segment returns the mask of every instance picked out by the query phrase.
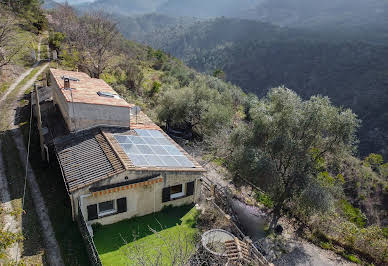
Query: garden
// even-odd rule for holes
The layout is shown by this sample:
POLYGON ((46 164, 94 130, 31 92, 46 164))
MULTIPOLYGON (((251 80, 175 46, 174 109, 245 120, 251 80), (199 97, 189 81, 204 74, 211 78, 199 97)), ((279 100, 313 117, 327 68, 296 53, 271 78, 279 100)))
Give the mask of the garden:
MULTIPOLYGON (((151 265, 155 263, 166 265, 171 265, 173 261, 179 257, 174 255, 176 250, 184 250, 187 252, 186 257, 190 257, 195 251, 195 245, 198 234, 198 230, 196 226, 199 211, 192 205, 178 207, 166 207, 160 212, 140 217, 136 217, 113 224, 103 226, 99 224, 93 225, 94 235, 94 241, 103 265, 137 265, 140 261, 144 261, 151 265)), ((180 253, 179 259, 183 259, 180 253)))

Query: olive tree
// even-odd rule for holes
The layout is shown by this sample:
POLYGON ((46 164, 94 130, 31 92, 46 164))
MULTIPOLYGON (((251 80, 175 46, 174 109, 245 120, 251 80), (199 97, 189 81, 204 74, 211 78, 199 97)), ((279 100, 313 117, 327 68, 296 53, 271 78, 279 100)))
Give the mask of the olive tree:
POLYGON ((282 213, 293 201, 297 200, 311 210, 328 210, 331 205, 330 186, 327 175, 322 175, 319 166, 325 156, 329 155, 340 158, 342 154, 352 152, 357 145, 356 132, 360 122, 351 110, 333 106, 327 97, 314 96, 304 101, 295 92, 283 87, 271 89, 266 97, 256 102, 250 111, 251 122, 236 129, 231 138, 234 148, 234 152, 231 167, 237 175, 248 177, 265 190, 270 196, 274 202, 273 215, 271 226, 275 226, 282 213))
POLYGON ((200 135, 208 135, 212 134, 222 127, 231 124, 234 113, 234 107, 232 98, 211 88, 201 81, 197 81, 197 82, 186 87, 177 89, 173 88, 168 89, 162 96, 159 111, 159 119, 165 122, 169 125, 188 130, 193 131, 200 135))

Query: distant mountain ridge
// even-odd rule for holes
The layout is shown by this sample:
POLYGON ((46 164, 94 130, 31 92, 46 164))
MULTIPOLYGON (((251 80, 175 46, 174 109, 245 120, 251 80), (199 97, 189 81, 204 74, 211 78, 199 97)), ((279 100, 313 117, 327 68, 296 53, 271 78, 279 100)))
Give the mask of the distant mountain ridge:
MULTIPOLYGON (((388 1, 378 0, 341 0, 331 1, 309 0, 216 0, 209 1, 207 0, 96 0, 95 2, 89 3, 83 3, 75 6, 80 9, 86 11, 92 9, 101 9, 107 12, 123 15, 141 15, 149 13, 158 13, 170 16, 177 17, 188 16, 188 17, 211 18, 224 16, 229 17, 249 19, 262 21, 282 26, 310 28, 319 27, 360 27, 371 24, 384 24, 388 25, 388 1)), ((77 4, 73 1, 79 1, 73 0, 72 4, 77 4)))

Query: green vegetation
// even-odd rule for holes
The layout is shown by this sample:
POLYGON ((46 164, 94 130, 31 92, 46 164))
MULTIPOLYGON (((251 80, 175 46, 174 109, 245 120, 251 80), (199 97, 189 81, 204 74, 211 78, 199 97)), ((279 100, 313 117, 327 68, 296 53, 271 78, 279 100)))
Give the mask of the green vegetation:
POLYGON ((232 143, 234 147, 230 163, 230 169, 236 174, 250 179, 268 193, 274 203, 272 227, 276 225, 277 220, 284 211, 289 208, 297 208, 303 206, 303 212, 308 216, 316 210, 323 211, 329 211, 332 207, 336 189, 334 182, 327 182, 327 178, 323 180, 317 167, 325 156, 338 156, 345 153, 350 153, 354 147, 355 135, 359 122, 355 115, 349 110, 343 110, 332 105, 328 98, 317 96, 305 101, 288 89, 281 87, 270 90, 266 98, 256 102, 250 113, 251 123, 238 127, 232 135, 232 143))
POLYGON ((343 256, 349 260, 349 261, 359 264, 361 264, 361 260, 355 255, 351 254, 346 254, 343 256))
POLYGON ((357 225, 358 227, 363 228, 366 224, 367 220, 365 216, 361 211, 360 209, 353 207, 350 203, 345 200, 343 200, 341 201, 342 207, 342 211, 343 209, 344 214, 348 219, 350 221, 357 225))
MULTIPOLYGON (((65 265, 89 265, 89 261, 82 237, 79 231, 77 223, 72 220, 71 207, 68 196, 59 167, 56 163, 47 164, 41 160, 40 153, 40 147, 38 131, 35 120, 32 127, 30 163, 37 179, 39 187, 46 204, 51 221, 61 252, 65 265)), ((30 108, 27 104, 22 110, 21 128, 24 135, 25 143, 28 141, 29 119, 30 108)), ((35 228, 40 228, 37 224, 35 228)))
MULTIPOLYGON (((138 18, 130 33, 131 26, 122 30, 129 37, 163 50, 179 58, 188 65, 202 72, 213 74, 215 69, 224 72, 227 81, 242 87, 246 93, 253 93, 260 97, 264 96, 270 88, 284 85, 306 99, 314 95, 321 94, 329 96, 334 104, 350 108, 364 120, 359 132, 360 142, 359 150, 362 157, 374 151, 380 153, 388 158, 387 148, 387 113, 385 107, 388 101, 388 95, 385 90, 388 78, 387 71, 388 64, 383 58, 388 57, 387 42, 387 34, 377 28, 386 28, 387 24, 366 26, 367 30, 354 29, 338 33, 321 29, 314 31, 274 26, 263 22, 228 18, 219 18, 197 22, 187 21, 177 21, 164 27, 159 28, 167 18, 154 16, 138 18), (138 30, 151 28, 148 35, 135 36, 138 30), (379 32, 371 34, 375 28, 379 32), (367 36, 369 43, 365 43, 367 36)), ((120 21, 126 26, 126 18, 120 21)), ((276 21, 285 16, 281 14, 276 21)), ((292 12, 300 12, 294 8, 292 12)), ((316 0, 315 5, 321 6, 316 0)))
MULTIPOLYGON (((21 223, 22 227, 21 233, 16 235, 10 234, 5 234, 1 240, 3 247, 7 246, 18 240, 21 248, 22 260, 27 264, 43 264, 45 260, 43 241, 42 235, 39 222, 29 188, 27 186, 26 195, 24 202, 24 209, 27 212, 19 212, 15 213, 17 221, 21 223)), ((11 203, 15 211, 16 210, 22 210, 22 206, 24 182, 24 171, 20 171, 20 169, 24 169, 16 145, 12 137, 11 132, 3 131, 1 136, 2 153, 5 170, 5 174, 7 178, 11 196, 11 203)), ((13 258, 8 258, 12 260, 13 258)))
POLYGON ((266 207, 269 208, 273 208, 274 203, 273 202, 269 196, 265 193, 258 191, 256 193, 256 200, 262 204, 266 207))
MULTIPOLYGON (((169 34, 162 30, 155 34, 155 40, 163 34, 162 44, 166 40, 184 60, 199 69, 217 76, 201 74, 187 67, 180 61, 161 51, 125 40, 119 35, 115 47, 107 53, 112 55, 108 66, 102 71, 101 76, 126 100, 137 105, 162 127, 168 127, 188 133, 189 144, 195 148, 198 141, 204 154, 203 158, 217 158, 217 165, 227 166, 234 176, 247 178, 266 193, 257 195, 258 200, 269 207, 273 206, 274 218, 284 215, 293 216, 306 230, 306 234, 318 234, 323 237, 316 242, 339 253, 345 250, 349 254, 356 254, 360 259, 365 257, 377 264, 387 263, 386 252, 388 242, 381 227, 387 214, 384 208, 384 197, 388 183, 385 177, 388 170, 388 164, 377 160, 379 165, 375 167, 354 157, 358 142, 356 135, 360 121, 351 110, 336 106, 326 97, 310 95, 321 94, 332 96, 335 104, 355 107, 367 125, 378 125, 374 141, 384 143, 385 113, 380 112, 386 98, 381 86, 385 81, 386 62, 381 61, 387 52, 385 48, 366 44, 322 41, 321 37, 309 33, 242 20, 237 21, 222 18, 211 21, 197 23, 187 31, 172 30, 169 34), (261 96, 265 95, 267 88, 287 82, 294 91, 282 87, 273 89, 261 99, 251 94, 247 95, 238 87, 222 80, 221 70, 225 72, 227 80, 244 82, 245 89, 261 96), (370 60, 379 64, 372 69, 369 65, 370 60), (267 41, 253 40, 259 36, 267 41)), ((76 51, 68 48, 74 46, 74 37, 66 33, 58 48, 60 55, 59 63, 70 69, 88 69, 76 51)), ((365 127, 361 129, 361 149, 364 154, 366 150, 363 145, 373 138, 365 137, 365 127)), ((110 254, 101 237, 99 246, 110 254)), ((116 230, 116 240, 109 241, 111 246, 120 240, 116 230)), ((64 23, 72 20, 64 16, 64 23)), ((96 239, 101 228, 96 228, 96 239)), ((276 224, 275 218, 270 229, 276 224)))
POLYGON ((9 86, 10 86, 10 82, 5 82, 1 84, 0 85, 0 96, 5 92, 7 91, 9 86))
POLYGON ((135 252, 133 249, 140 248, 146 253, 146 257, 151 258, 158 255, 157 251, 161 246, 163 254, 163 265, 168 265, 171 263, 168 259, 167 251, 168 247, 160 236, 171 237, 171 241, 177 236, 182 234, 192 239, 187 239, 193 246, 197 231, 195 226, 198 213, 196 209, 191 206, 185 206, 181 207, 168 207, 160 212, 119 222, 115 224, 103 226, 94 226, 94 240, 103 264, 106 265, 126 265, 128 262, 128 253, 135 252), (159 234, 154 233, 151 229, 156 230, 159 234))

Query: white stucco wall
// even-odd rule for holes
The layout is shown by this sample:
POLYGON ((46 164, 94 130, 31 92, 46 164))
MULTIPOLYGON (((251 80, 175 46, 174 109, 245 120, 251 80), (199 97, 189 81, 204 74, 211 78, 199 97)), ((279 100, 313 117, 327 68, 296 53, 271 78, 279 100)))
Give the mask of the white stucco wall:
POLYGON ((124 107, 98 104, 76 103, 68 102, 60 90, 52 76, 51 77, 51 85, 54 102, 58 105, 60 110, 69 130, 72 131, 78 131, 100 125, 129 127, 130 121, 130 111, 129 107, 124 107))

